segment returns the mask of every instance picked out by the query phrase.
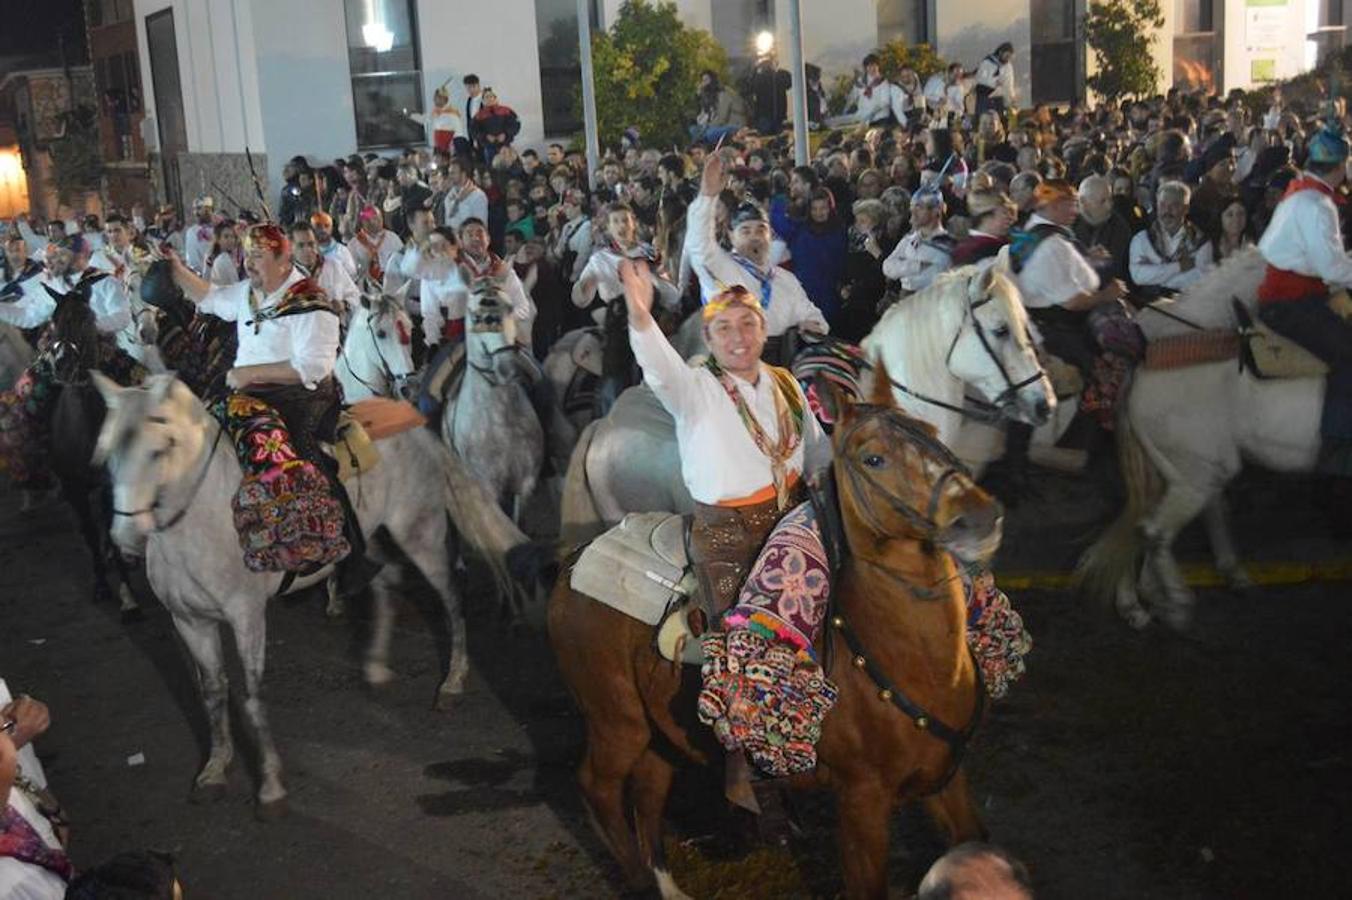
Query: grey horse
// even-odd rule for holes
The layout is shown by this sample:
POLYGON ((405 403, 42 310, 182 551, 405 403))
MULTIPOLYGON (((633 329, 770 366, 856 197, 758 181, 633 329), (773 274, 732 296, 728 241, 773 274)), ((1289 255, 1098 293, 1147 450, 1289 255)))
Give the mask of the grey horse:
MULTIPOLYGON (((244 671, 247 719, 254 730, 262 759, 257 811, 265 818, 285 809, 281 759, 274 744, 261 695, 266 641, 265 606, 284 583, 281 573, 253 573, 245 567, 232 521, 231 502, 243 478, 233 446, 222 428, 184 384, 168 374, 153 375, 143 388, 122 388, 97 373, 92 376, 109 410, 94 455, 109 467, 117 516, 112 536, 122 549, 145 555, 148 581, 169 612, 196 666, 211 734, 210 755, 195 781, 194 793, 210 799, 224 794, 227 769, 234 755, 228 712, 228 686, 219 625, 230 624, 244 671)), ((489 562, 502 591, 508 579, 506 553, 526 540, 431 431, 417 428, 379 442, 380 464, 347 484, 371 556, 384 564, 395 560, 383 547, 393 544, 426 577, 442 599, 451 636, 450 669, 438 692, 439 707, 463 691, 469 665, 461 601, 452 584, 446 513, 461 536, 489 562), (379 531, 390 543, 375 540, 379 531)), ((399 573, 387 565, 372 582, 376 601, 375 633, 366 662, 366 677, 375 683, 389 676, 385 661, 392 621, 391 595, 399 573)), ((297 589, 317 582, 329 573, 322 571, 296 583, 297 589)))

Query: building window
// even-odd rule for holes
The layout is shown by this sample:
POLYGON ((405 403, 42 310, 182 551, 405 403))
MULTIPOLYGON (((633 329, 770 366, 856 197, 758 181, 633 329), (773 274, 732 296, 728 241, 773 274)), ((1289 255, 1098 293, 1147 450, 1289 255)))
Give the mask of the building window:
POLYGON ((1031 0, 1031 66, 1032 100, 1036 104, 1074 101, 1078 92, 1081 55, 1082 51, 1076 39, 1077 33, 1076 14, 1077 0, 1031 0))
POLYGON ((1214 91, 1220 89, 1222 81, 1220 50, 1221 46, 1217 27, 1223 16, 1217 16, 1216 8, 1218 0, 1176 0, 1173 75, 1174 87, 1187 91, 1214 91))
MULTIPOLYGON (((577 6, 575 0, 535 0, 544 131, 548 137, 565 137, 583 129, 579 104, 581 77, 577 6)), ((589 0, 590 25, 593 30, 600 28, 600 0, 589 0)))
POLYGON ((757 56, 756 39, 762 31, 775 32, 774 3, 769 0, 719 0, 713 4, 711 26, 714 37, 726 50, 734 72, 743 67, 748 68, 755 62, 757 56))
POLYGON ((423 126, 409 119, 408 113, 423 112, 422 79, 418 49, 418 32, 413 0, 344 0, 357 141, 360 150, 426 144, 426 132, 423 126))
POLYGON ((931 41, 929 22, 929 0, 878 0, 877 9, 877 19, 878 41, 879 45, 901 40, 910 43, 927 43, 931 41))
POLYGON ((89 27, 99 27, 132 21, 134 14, 133 0, 86 0, 85 8, 89 27))

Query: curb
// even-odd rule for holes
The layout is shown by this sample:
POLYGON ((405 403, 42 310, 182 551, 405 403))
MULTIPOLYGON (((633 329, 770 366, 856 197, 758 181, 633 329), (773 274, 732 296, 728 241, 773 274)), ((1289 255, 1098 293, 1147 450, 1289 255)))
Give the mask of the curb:
MULTIPOLYGON (((1352 581, 1352 558, 1311 563, 1271 562, 1252 562, 1245 567, 1254 585, 1263 587, 1296 585, 1310 583, 1330 583, 1352 581)), ((1075 572, 996 570, 997 585, 1005 591, 1038 589, 1067 591, 1076 589, 1075 572)), ((1182 566, 1185 581, 1191 588, 1228 587, 1226 580, 1211 565, 1189 564, 1182 566)))

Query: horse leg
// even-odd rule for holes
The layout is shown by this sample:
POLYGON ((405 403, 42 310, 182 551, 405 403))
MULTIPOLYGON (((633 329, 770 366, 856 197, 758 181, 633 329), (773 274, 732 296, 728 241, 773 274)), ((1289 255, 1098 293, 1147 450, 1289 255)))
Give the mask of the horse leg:
POLYGON ((671 762, 649 747, 636 765, 630 777, 630 787, 633 800, 640 852, 656 881, 660 896, 665 900, 690 900, 689 896, 678 887, 668 868, 663 840, 663 817, 675 770, 671 762))
POLYGON ((841 852, 843 879, 845 883, 845 895, 852 900, 884 900, 887 896, 887 860, 889 840, 889 821, 894 799, 892 793, 874 780, 855 777, 837 790, 838 841, 841 852))
MULTIPOLYGON (((644 861, 624 808, 624 789, 628 777, 648 749, 651 736, 646 724, 640 719, 636 721, 608 722, 604 731, 589 722, 587 746, 578 776, 583 798, 593 825, 620 865, 627 883, 634 889, 643 889, 651 884, 651 874, 644 861)), ((609 711, 597 715, 615 715, 617 710, 623 715, 623 708, 618 705, 609 711)), ((633 702, 641 703, 636 696, 633 702)), ((641 713, 641 705, 636 708, 641 713)))
POLYGON ((113 520, 113 506, 111 485, 105 483, 99 492, 101 501, 99 538, 120 579, 118 594, 120 605, 119 611, 123 622, 140 621, 144 616, 132 585, 132 570, 123 554, 110 537, 113 520))
POLYGON ((1181 529, 1208 505, 1208 495, 1175 482, 1170 484, 1164 496, 1153 512, 1142 522, 1142 528, 1151 547, 1150 556, 1164 591, 1160 605, 1160 617, 1170 628, 1183 629, 1190 622, 1195 599, 1184 578, 1172 551, 1172 543, 1181 529))
POLYGON ((1232 590, 1246 590, 1253 587, 1254 583, 1239 559, 1232 532, 1229 526, 1228 508, 1223 491, 1218 491, 1213 499, 1208 503, 1203 512, 1204 522, 1212 549, 1217 569, 1232 590))
POLYGON ((963 771, 959 769, 941 791, 926 798, 923 803, 937 825, 943 832, 950 847, 970 840, 985 840, 988 835, 982 822, 968 782, 963 771))
MULTIPOLYGON (((1152 620, 1151 615, 1141 602, 1137 581, 1131 576, 1121 578, 1116 586, 1114 604, 1119 615, 1132 629, 1141 630, 1147 627, 1152 620)), ((1141 567, 1139 574, 1140 588, 1145 589, 1153 571, 1153 566, 1148 556, 1141 567)))
POLYGON ((265 600, 245 598, 243 612, 232 617, 231 623, 244 674, 246 691, 245 713, 255 732, 260 754, 261 783, 257 796, 256 816, 264 820, 276 818, 285 812, 286 791, 282 782, 282 763, 272 736, 261 694, 266 652, 265 600))
POLYGON ((328 577, 325 582, 327 598, 325 610, 325 615, 331 619, 341 618, 345 613, 345 602, 338 588, 338 580, 336 574, 328 577))
POLYGON ((94 516, 90 494, 79 485, 70 485, 63 483, 61 489, 64 498, 74 511, 82 537, 91 555, 94 581, 94 602, 99 603, 113 600, 113 591, 108 582, 107 564, 101 533, 94 516))
POLYGON ((373 602, 372 634, 363 669, 366 682, 372 686, 382 686, 393 680, 394 674, 388 664, 394 618, 393 597, 394 582, 399 577, 396 569, 390 565, 380 570, 371 583, 373 602))
POLYGON ((219 625, 211 620, 186 620, 175 613, 173 622, 195 664, 199 686, 210 729, 210 749, 208 759, 195 780, 190 799, 196 803, 218 800, 225 794, 228 768, 233 759, 234 751, 230 730, 228 705, 229 683, 223 657, 219 625))
POLYGON ((412 562, 435 589, 442 600, 446 624, 451 641, 450 655, 446 677, 438 690, 435 708, 442 711, 449 710, 455 696, 463 693, 469 670, 469 659, 467 649, 467 629, 464 617, 462 596, 455 586, 444 535, 438 534, 435 540, 428 540, 418 546, 401 545, 412 562))

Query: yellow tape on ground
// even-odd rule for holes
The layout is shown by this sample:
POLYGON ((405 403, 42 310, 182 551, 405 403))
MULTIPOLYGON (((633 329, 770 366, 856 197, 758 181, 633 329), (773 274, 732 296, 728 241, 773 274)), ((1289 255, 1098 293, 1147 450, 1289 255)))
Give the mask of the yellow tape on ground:
MULTIPOLYGON (((1352 559, 1345 559, 1308 563, 1276 562, 1254 562, 1246 565, 1246 569, 1253 583, 1258 586, 1283 586, 1310 583, 1344 582, 1352 580, 1352 559)), ((1056 590, 1069 590, 1075 587, 1075 575, 1070 572, 996 571, 998 587, 1006 591, 1035 589, 1056 590)), ((1194 588, 1221 587, 1226 585, 1224 578, 1211 565, 1189 564, 1182 567, 1187 584, 1194 588)))

